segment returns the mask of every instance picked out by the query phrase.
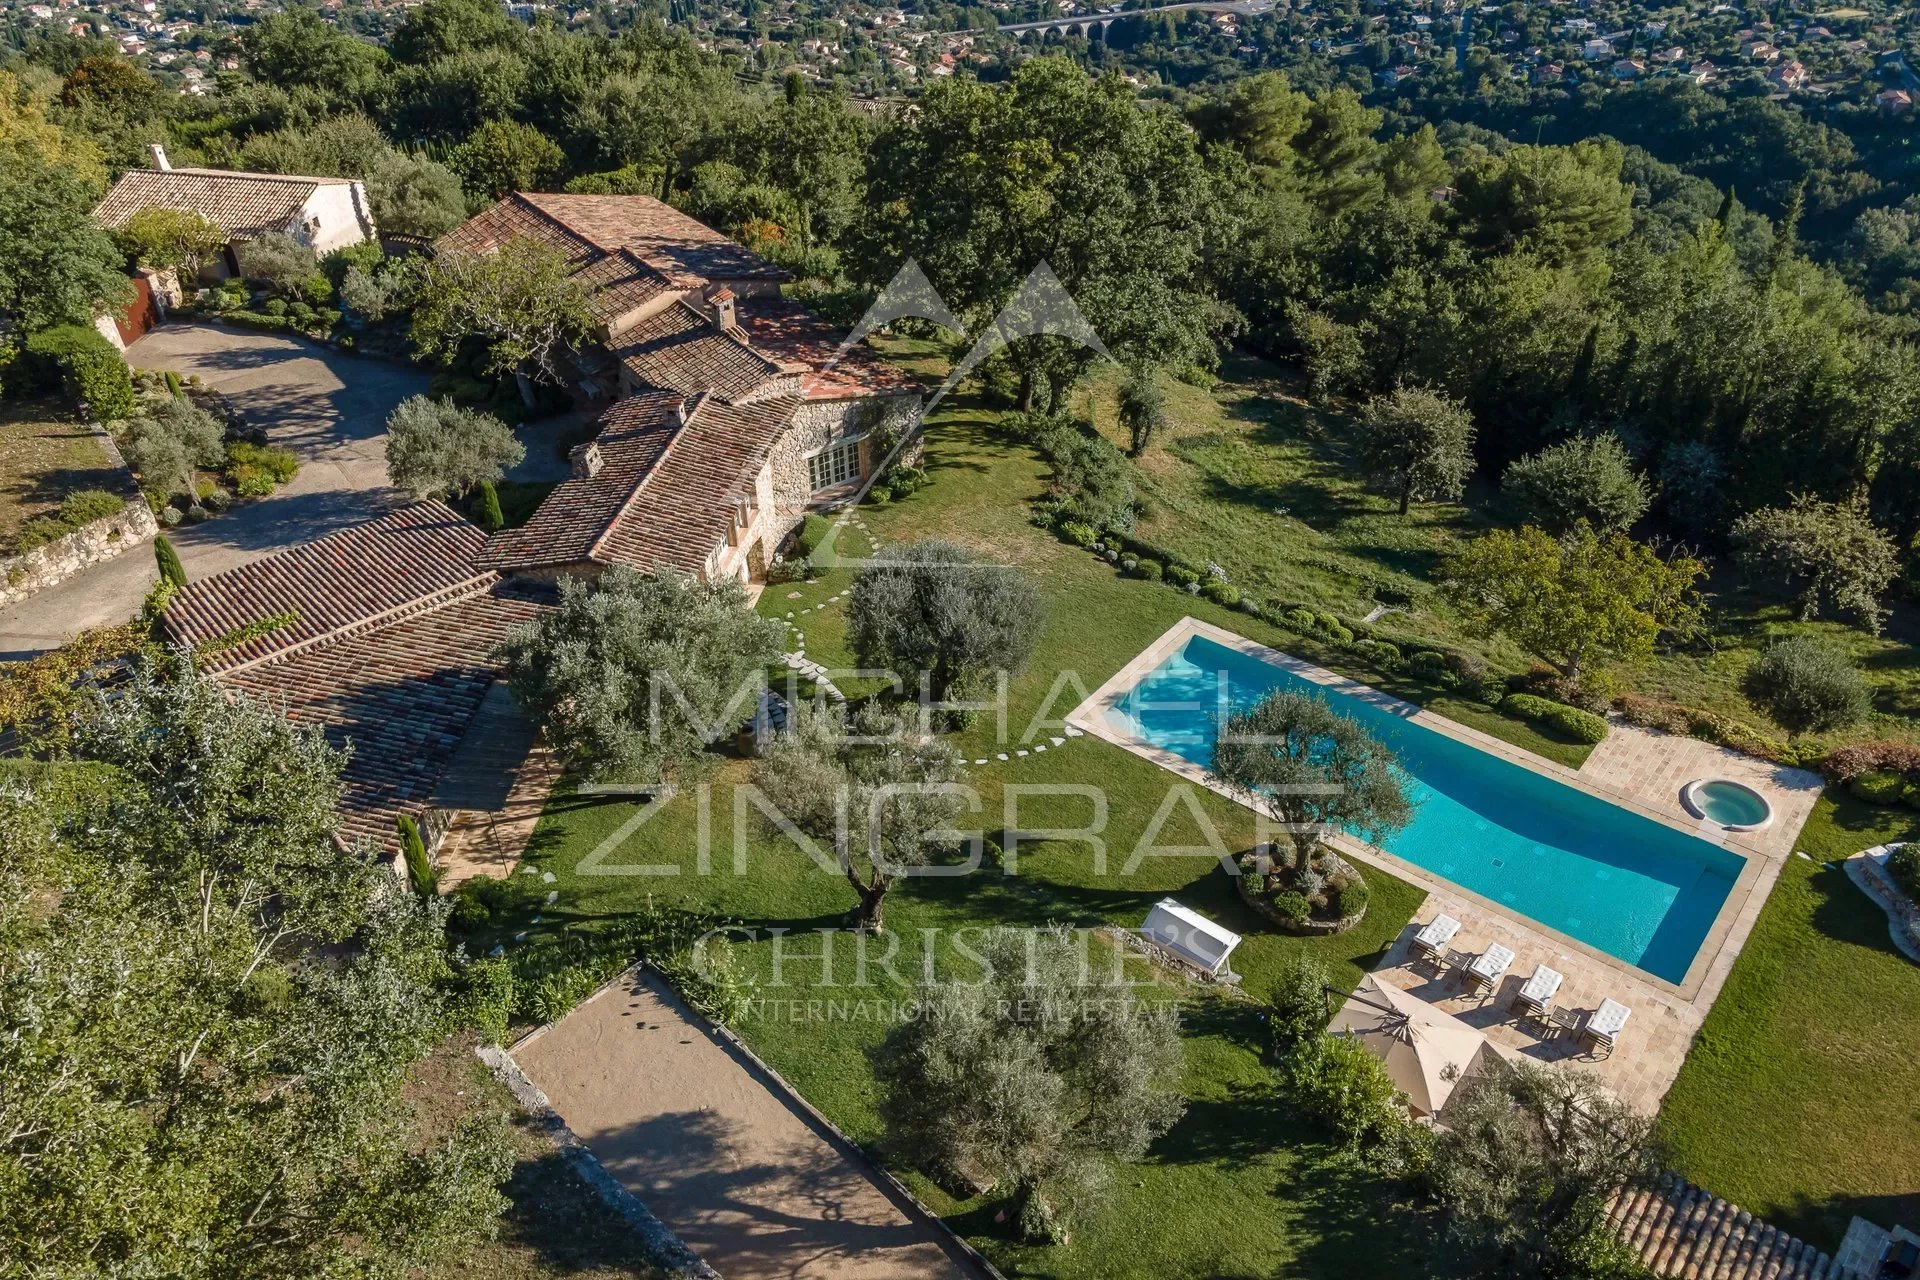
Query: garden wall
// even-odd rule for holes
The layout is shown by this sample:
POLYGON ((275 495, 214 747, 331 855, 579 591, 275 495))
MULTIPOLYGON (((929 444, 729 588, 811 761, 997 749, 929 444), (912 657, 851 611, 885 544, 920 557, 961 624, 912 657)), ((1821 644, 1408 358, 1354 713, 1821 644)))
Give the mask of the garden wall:
POLYGON ((136 488, 112 440, 98 424, 89 424, 126 482, 122 486, 126 506, 116 514, 92 522, 56 540, 16 556, 0 557, 0 607, 15 604, 51 587, 89 567, 114 558, 149 541, 158 531, 156 520, 145 499, 136 488))

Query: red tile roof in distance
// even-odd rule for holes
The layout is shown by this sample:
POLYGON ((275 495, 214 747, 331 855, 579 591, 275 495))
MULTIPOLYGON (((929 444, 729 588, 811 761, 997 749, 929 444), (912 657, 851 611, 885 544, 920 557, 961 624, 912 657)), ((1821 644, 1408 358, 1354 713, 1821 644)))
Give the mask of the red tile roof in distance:
POLYGON ((200 168, 178 168, 167 170, 135 169, 126 172, 94 210, 94 218, 108 228, 122 228, 133 215, 151 206, 199 212, 231 237, 248 237, 285 230, 293 217, 320 186, 347 185, 352 179, 267 174, 200 168))
POLYGON ((164 616, 165 628, 174 642, 195 646, 211 645, 244 626, 292 610, 299 615, 295 623, 204 657, 201 669, 218 674, 318 642, 348 629, 367 627, 408 611, 418 611, 484 588, 492 577, 478 561, 487 541, 485 534, 440 501, 426 501, 402 508, 370 521, 185 586, 174 598, 164 616))

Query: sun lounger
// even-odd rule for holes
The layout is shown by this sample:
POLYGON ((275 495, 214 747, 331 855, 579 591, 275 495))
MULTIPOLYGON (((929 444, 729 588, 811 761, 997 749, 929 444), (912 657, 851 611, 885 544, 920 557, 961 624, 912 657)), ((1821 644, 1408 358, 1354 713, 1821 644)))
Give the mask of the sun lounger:
POLYGON ((1515 957, 1510 949, 1494 942, 1465 969, 1469 984, 1476 990, 1490 987, 1498 983, 1512 963, 1515 957))
POLYGON ((1610 1052, 1632 1013, 1630 1008, 1607 997, 1587 1018, 1582 1027, 1582 1034, 1598 1046, 1603 1044, 1610 1052))
POLYGON ((1563 975, 1544 964, 1537 964, 1532 975, 1516 995, 1514 1003, 1516 1011, 1523 1017, 1544 1017, 1550 1002, 1563 982, 1563 975))
POLYGON ((1424 958, 1438 961, 1444 958, 1446 948, 1461 927, 1459 922, 1444 914, 1438 914, 1413 937, 1411 945, 1412 954, 1417 958, 1424 958))

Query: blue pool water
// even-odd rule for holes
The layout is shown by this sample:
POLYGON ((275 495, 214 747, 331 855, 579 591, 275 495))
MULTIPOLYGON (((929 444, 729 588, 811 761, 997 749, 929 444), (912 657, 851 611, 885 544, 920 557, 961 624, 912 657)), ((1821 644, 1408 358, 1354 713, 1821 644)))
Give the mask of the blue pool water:
POLYGON ((1388 852, 1668 981, 1680 982, 1744 866, 1743 857, 1396 715, 1388 709, 1319 685, 1274 664, 1196 636, 1140 681, 1110 713, 1119 728, 1201 766, 1210 766, 1216 724, 1227 714, 1248 708, 1276 689, 1312 693, 1392 747, 1403 769, 1416 814, 1407 827, 1381 841, 1388 852))

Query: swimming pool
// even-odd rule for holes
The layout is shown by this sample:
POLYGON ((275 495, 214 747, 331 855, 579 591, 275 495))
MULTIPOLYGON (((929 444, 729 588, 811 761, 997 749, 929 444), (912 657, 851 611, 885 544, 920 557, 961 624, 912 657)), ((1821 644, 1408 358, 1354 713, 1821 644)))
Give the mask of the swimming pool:
POLYGON ((1406 718, 1385 707, 1322 685, 1268 661, 1195 634, 1130 689, 1105 712, 1112 727, 1200 766, 1210 767, 1215 728, 1224 715, 1250 707, 1276 688, 1311 693, 1363 725, 1396 752, 1416 814, 1407 827, 1380 842, 1395 856, 1670 982, 1681 983, 1745 865, 1739 855, 1406 718))

